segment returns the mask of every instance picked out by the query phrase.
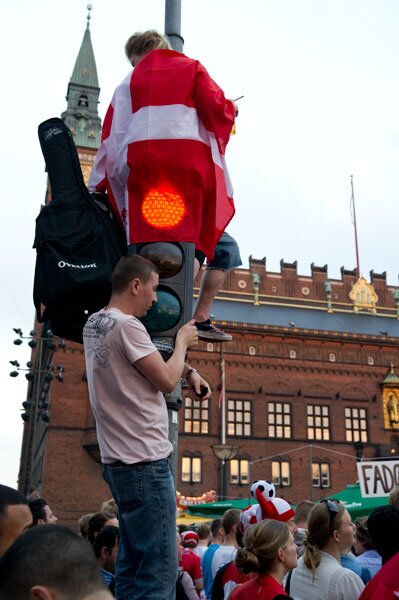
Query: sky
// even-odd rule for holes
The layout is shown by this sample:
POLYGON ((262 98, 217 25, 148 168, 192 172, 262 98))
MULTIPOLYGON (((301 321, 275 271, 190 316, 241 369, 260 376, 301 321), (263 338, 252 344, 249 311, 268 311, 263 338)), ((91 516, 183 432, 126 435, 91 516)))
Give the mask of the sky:
MULTIPOLYGON (((398 285, 397 235, 399 182, 397 167, 399 156, 399 39, 398 35, 399 3, 395 0, 239 0, 182 0, 182 31, 185 54, 202 62, 230 99, 242 96, 236 133, 229 143, 226 156, 235 192, 236 214, 228 230, 239 242, 244 267, 248 267, 248 257, 264 258, 268 271, 280 271, 280 260, 298 261, 298 274, 310 276, 310 264, 328 265, 329 278, 340 278, 340 268, 352 269, 356 266, 353 227, 349 208, 351 195, 350 176, 354 176, 361 272, 369 281, 369 272, 386 273, 389 285, 398 285)), ((16 487, 22 431, 21 406, 27 390, 24 374, 10 379, 11 359, 24 365, 29 358, 27 343, 15 347, 13 327, 21 328, 26 336, 32 328, 34 316, 32 294, 35 253, 32 249, 35 219, 45 198, 46 176, 36 131, 39 123, 66 110, 65 94, 86 26, 86 2, 79 0, 23 0, 0 3, 2 74, 0 108, 2 116, 1 173, 2 216, 0 220, 0 280, 2 303, 0 314, 0 383, 2 392, 0 426, 0 482, 16 487)), ((103 118, 115 87, 130 70, 124 55, 124 43, 133 32, 154 28, 164 32, 164 0, 92 0, 90 28, 101 90, 99 112, 103 118)))

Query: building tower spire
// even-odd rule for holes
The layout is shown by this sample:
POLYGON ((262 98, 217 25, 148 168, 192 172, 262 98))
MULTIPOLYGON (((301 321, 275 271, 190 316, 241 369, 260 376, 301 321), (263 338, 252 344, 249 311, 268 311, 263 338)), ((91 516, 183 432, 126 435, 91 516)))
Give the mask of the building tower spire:
POLYGON ((98 82, 97 72, 89 27, 91 16, 92 5, 88 4, 87 24, 83 39, 68 86, 67 95, 67 109, 62 113, 61 118, 72 131, 76 146, 84 148, 98 148, 100 144, 101 130, 101 120, 98 114, 98 106, 100 89, 98 82))
POLYGON ((87 17, 87 28, 85 29, 89 29, 90 21, 91 17, 90 15, 90 11, 93 9, 92 4, 88 3, 90 4, 87 4, 87 8, 88 12, 87 17))

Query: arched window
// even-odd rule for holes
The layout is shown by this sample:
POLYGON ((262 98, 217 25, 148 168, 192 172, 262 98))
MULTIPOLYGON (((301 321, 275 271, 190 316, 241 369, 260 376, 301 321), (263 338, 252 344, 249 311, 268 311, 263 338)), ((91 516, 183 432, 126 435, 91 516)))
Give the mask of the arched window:
POLYGON ((290 461, 285 459, 279 458, 272 460, 271 464, 272 474, 272 481, 275 486, 286 487, 291 485, 290 461))
POLYGON ((229 461, 230 467, 230 483, 233 484, 244 485, 248 485, 249 481, 249 456, 239 456, 229 461))
POLYGON ((197 483, 201 483, 202 479, 202 455, 198 452, 190 453, 186 452, 182 457, 181 480, 183 482, 192 484, 197 483))
POLYGON ((89 106, 88 97, 87 95, 83 94, 82 93, 79 97, 78 102, 78 106, 84 107, 88 107, 89 106))
POLYGON ((326 461, 315 459, 312 463, 312 486, 317 487, 321 489, 331 487, 330 482, 330 465, 328 461, 326 461))

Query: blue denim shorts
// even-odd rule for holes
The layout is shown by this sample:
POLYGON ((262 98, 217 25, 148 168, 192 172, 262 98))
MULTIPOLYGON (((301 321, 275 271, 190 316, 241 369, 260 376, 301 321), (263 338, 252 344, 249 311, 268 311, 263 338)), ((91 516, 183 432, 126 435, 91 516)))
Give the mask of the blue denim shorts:
POLYGON ((214 257, 210 263, 206 267, 207 270, 217 269, 218 270, 227 271, 242 265, 242 262, 238 245, 235 239, 227 233, 225 231, 221 237, 215 248, 214 257))

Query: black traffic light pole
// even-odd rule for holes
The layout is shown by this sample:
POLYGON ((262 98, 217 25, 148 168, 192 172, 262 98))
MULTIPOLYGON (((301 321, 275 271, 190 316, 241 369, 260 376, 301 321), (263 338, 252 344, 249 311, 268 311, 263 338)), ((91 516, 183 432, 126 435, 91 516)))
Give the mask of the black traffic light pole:
MULTIPOLYGON (((165 32, 173 49, 182 53, 184 41, 181 35, 181 0, 165 0, 165 32)), ((173 452, 171 458, 171 462, 175 485, 177 482, 177 470, 178 448, 178 409, 170 407, 181 405, 181 387, 179 384, 171 394, 164 397, 168 405, 169 433, 169 439, 173 447, 173 452)), ((191 303, 192 301, 192 293, 191 295, 191 303)))
MULTIPOLYGON (((147 215, 146 221, 153 227, 154 233, 153 241, 129 245, 128 252, 132 254, 138 254, 146 258, 155 264, 159 270, 159 284, 157 292, 158 299, 156 303, 142 320, 154 343, 166 361, 173 351, 175 335, 182 325, 192 318, 192 309, 194 262, 195 247, 193 243, 175 241, 171 242, 163 242, 157 241, 156 228, 161 226, 154 221, 149 222, 147 215)), ((182 405, 182 392, 180 383, 172 393, 165 396, 168 409, 169 431, 169 439, 173 447, 171 462, 175 483, 177 472, 178 440, 178 412, 182 405)), ((182 52, 184 39, 180 36, 181 25, 181 0, 165 0, 165 33, 168 37, 173 49, 182 52)), ((164 202, 163 211, 168 211, 169 194, 160 188, 156 193, 156 204, 161 198, 164 202)), ((150 192, 146 201, 151 202, 152 197, 150 192)), ((166 217, 166 212, 161 214, 166 217)))
MULTIPOLYGON (((195 244, 187 242, 159 242, 155 241, 129 245, 129 254, 138 254, 151 261, 159 269, 159 285, 157 291, 157 301, 146 315, 141 320, 149 333, 154 344, 163 356, 164 360, 168 359, 174 348, 174 339, 177 332, 192 316, 193 283, 195 244)), ((173 392, 164 396, 168 409, 169 431, 169 439, 173 447, 171 461, 174 477, 176 482, 178 442, 178 412, 182 406, 181 387, 180 382, 173 392)))
POLYGON ((184 40, 181 35, 181 0, 165 0, 165 34, 168 38, 173 49, 179 52, 183 52, 183 48, 184 40))

